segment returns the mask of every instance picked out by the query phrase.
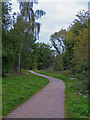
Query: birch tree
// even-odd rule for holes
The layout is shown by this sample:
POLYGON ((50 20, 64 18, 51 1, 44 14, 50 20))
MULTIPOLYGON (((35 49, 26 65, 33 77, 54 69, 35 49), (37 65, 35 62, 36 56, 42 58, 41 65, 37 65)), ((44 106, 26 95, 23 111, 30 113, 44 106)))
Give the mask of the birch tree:
POLYGON ((31 46, 31 45, 35 43, 36 39, 39 38, 40 26, 42 25, 40 23, 35 21, 35 19, 37 19, 46 14, 43 10, 36 10, 34 13, 33 6, 34 3, 36 4, 38 2, 18 2, 20 3, 20 15, 22 18, 26 27, 24 30, 24 36, 22 44, 21 42, 20 53, 19 57, 18 72, 20 76, 20 70, 21 66, 20 68, 21 64, 20 65, 21 61, 21 55, 23 46, 28 48, 29 50, 31 46))

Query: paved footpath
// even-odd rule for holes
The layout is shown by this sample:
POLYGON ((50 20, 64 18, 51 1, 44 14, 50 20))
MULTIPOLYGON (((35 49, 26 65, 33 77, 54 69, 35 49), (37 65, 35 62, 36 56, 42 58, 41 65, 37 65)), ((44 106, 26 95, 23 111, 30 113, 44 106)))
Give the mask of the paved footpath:
POLYGON ((63 81, 55 78, 39 74, 33 71, 29 71, 32 73, 46 78, 50 81, 48 85, 43 89, 31 98, 31 99, 24 103, 19 107, 8 115, 6 118, 64 118, 65 110, 65 85, 63 81))

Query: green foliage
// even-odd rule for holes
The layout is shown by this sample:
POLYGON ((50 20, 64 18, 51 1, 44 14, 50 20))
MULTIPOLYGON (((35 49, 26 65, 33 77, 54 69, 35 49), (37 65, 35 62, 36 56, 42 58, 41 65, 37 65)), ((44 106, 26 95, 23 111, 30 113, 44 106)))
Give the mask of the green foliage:
MULTIPOLYGON (((70 72, 68 71, 62 71, 64 72, 56 71, 58 72, 54 71, 44 70, 42 71, 35 71, 38 73, 53 77, 60 79, 64 81, 66 86, 65 91, 65 106, 66 106, 65 108, 66 112, 65 114, 66 118, 70 118, 68 119, 73 118, 73 119, 76 118, 88 118, 88 95, 84 94, 83 95, 81 91, 82 85, 84 90, 85 88, 85 86, 83 84, 82 76, 78 75, 80 76, 76 76, 74 79, 70 79, 75 76, 71 76, 70 72)), ((87 93, 87 90, 86 91, 87 93)))
POLYGON ((89 15, 88 11, 86 11, 82 10, 84 11, 79 11, 77 15, 76 14, 77 19, 74 20, 72 25, 72 29, 75 36, 78 36, 80 31, 83 31, 83 29, 87 28, 88 20, 88 13, 89 15))
POLYGON ((3 50, 2 54, 3 58, 2 61, 3 59, 3 66, 2 64, 3 68, 3 76, 5 76, 5 73, 9 72, 7 71, 9 70, 13 67, 15 66, 15 69, 17 69, 18 63, 18 58, 20 50, 20 46, 21 40, 22 42, 24 28, 25 28, 22 22, 22 20, 18 15, 17 21, 18 22, 14 23, 14 28, 9 30, 10 31, 4 32, 6 31, 3 31, 2 42, 3 46, 3 50), (16 65, 17 63, 17 67, 16 65))
POLYGON ((27 100, 31 98, 32 96, 38 92, 48 84, 49 80, 48 80, 45 78, 35 75, 34 75, 27 71, 23 71, 21 75, 22 76, 18 76, 14 74, 13 75, 9 74, 4 78, 2 80, 2 86, 3 84, 2 93, 2 112, 3 116, 5 116, 16 108, 27 100))
POLYGON ((53 46, 56 50, 58 55, 56 56, 57 61, 54 61, 54 65, 55 63, 57 67, 53 70, 59 70, 63 71, 64 70, 69 70, 75 77, 79 72, 79 76, 83 76, 84 79, 81 80, 83 80, 82 84, 84 83, 85 85, 84 90, 82 86, 82 92, 85 93, 86 89, 88 90, 87 82, 89 66, 88 65, 88 11, 85 12, 83 9, 83 11, 79 11, 76 16, 77 16, 77 20, 76 18, 71 25, 71 27, 70 25, 67 31, 62 29, 60 30, 62 31, 56 32, 50 36, 51 41, 53 46), (59 58, 58 56, 59 54, 60 56, 59 58))
POLYGON ((63 69, 63 65, 62 56, 58 55, 56 56, 54 56, 53 61, 49 68, 50 69, 54 70, 55 71, 61 71, 63 69))
POLYGON ((5 76, 5 75, 8 71, 8 70, 10 67, 10 61, 11 63, 10 59, 12 58, 12 54, 13 54, 12 50, 10 50, 10 44, 7 43, 9 43, 8 32, 8 27, 9 27, 11 22, 11 18, 9 12, 11 9, 11 4, 10 6, 9 2, 2 2, 2 75, 5 76))
POLYGON ((32 68, 35 69, 47 69, 53 61, 54 53, 54 51, 50 49, 52 48, 48 45, 44 43, 37 43, 33 46, 32 57, 32 68))
POLYGON ((82 31, 81 31, 79 36, 77 37, 78 41, 76 44, 76 46, 74 48, 74 56, 72 60, 72 63, 73 61, 76 65, 75 66, 75 71, 80 72, 85 72, 83 71, 87 72, 88 68, 88 29, 87 28, 85 29, 82 31))
POLYGON ((2 2, 2 29, 6 31, 7 31, 8 27, 10 27, 11 21, 12 23, 11 17, 9 13, 11 10, 11 3, 7 2, 2 2))
POLYGON ((50 41, 51 39, 52 44, 56 50, 59 55, 60 55, 65 51, 65 47, 63 43, 63 41, 67 36, 67 31, 65 29, 61 29, 61 30, 62 31, 56 32, 50 36, 50 41))
POLYGON ((40 23, 35 20, 46 14, 43 10, 38 10, 34 11, 33 8, 33 4, 37 2, 20 2, 20 13, 17 14, 15 13, 14 12, 12 17, 9 13, 11 10, 11 3, 9 2, 3 2, 2 5, 2 40, 3 48, 2 55, 3 67, 2 72, 4 77, 8 72, 9 71, 13 69, 16 71, 18 70, 19 72, 17 73, 20 73, 20 70, 23 66, 26 69, 30 69, 31 67, 32 62, 31 58, 31 51, 33 50, 32 47, 35 43, 35 42, 39 36, 40 30, 40 23))

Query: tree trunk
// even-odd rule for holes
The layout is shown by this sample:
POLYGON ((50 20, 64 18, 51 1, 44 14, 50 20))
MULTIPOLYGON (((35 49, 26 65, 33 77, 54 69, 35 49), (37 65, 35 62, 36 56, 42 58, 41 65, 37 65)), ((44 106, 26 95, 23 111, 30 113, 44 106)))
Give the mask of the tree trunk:
POLYGON ((22 48, 22 44, 21 42, 20 53, 19 58, 18 71, 18 75, 20 75, 21 69, 21 52, 22 48))

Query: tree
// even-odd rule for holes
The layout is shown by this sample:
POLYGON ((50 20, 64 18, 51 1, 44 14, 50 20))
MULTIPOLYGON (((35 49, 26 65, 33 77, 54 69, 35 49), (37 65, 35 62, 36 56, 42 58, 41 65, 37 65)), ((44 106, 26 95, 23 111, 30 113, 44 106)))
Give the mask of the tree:
POLYGON ((61 58, 61 62, 63 59, 63 64, 62 62, 64 70, 68 69, 71 70, 69 69, 73 70, 72 69, 75 65, 73 61, 72 63, 72 60, 74 56, 75 52, 74 54, 75 49, 74 51, 75 45, 76 47, 79 42, 80 44, 82 43, 78 41, 81 41, 78 39, 81 35, 83 32, 83 30, 87 28, 88 26, 87 27, 88 19, 88 11, 85 12, 83 9, 82 13, 80 10, 78 13, 76 16, 77 16, 77 19, 75 19, 67 31, 62 29, 60 30, 62 31, 56 32, 50 36, 50 41, 51 39, 52 44, 56 50, 57 52, 61 57, 60 60, 61 58))
POLYGON ((84 72, 88 70, 88 29, 87 28, 82 31, 80 31, 80 35, 77 37, 78 41, 75 46, 74 49, 74 56, 72 60, 75 64, 75 71, 80 72, 84 72))
POLYGON ((44 43, 37 43, 33 46, 32 57, 32 69, 40 69, 38 70, 43 69, 48 69, 51 64, 52 64, 54 55, 54 51, 52 49, 51 51, 51 46, 48 45, 44 43))
POLYGON ((50 41, 51 39, 52 44, 56 50, 59 55, 60 55, 65 51, 64 40, 65 39, 67 38, 67 33, 65 29, 61 29, 61 31, 57 32, 56 32, 50 36, 50 41))
POLYGON ((19 16, 17 16, 17 19, 16 24, 15 22, 13 26, 14 28, 9 31, 9 37, 12 42, 13 50, 14 54, 13 55, 13 60, 12 60, 14 64, 15 70, 16 72, 17 70, 17 65, 20 64, 20 60, 18 64, 18 61, 17 61, 21 53, 20 49, 21 51, 21 43, 24 44, 23 41, 24 33, 25 25, 21 17, 19 16))
POLYGON ((10 42, 8 36, 8 30, 10 26, 12 19, 11 21, 11 17, 9 13, 11 10, 11 4, 8 2, 2 2, 2 75, 5 76, 5 75, 8 71, 8 70, 10 67, 11 58, 13 53, 10 49, 10 44, 7 44, 10 42))
POLYGON ((71 28, 75 36, 78 36, 79 35, 79 31, 85 29, 83 28, 87 28, 88 22, 88 13, 89 15, 88 11, 83 11, 85 10, 77 12, 76 16, 77 18, 78 19, 74 19, 73 23, 71 24, 71 28))
MULTIPOLYGON (((35 23, 35 18, 37 18, 37 19, 41 17, 42 15, 46 14, 44 11, 40 10, 38 10, 34 12, 33 8, 33 4, 37 2, 20 2, 20 10, 21 16, 23 20, 25 23, 26 27, 24 31, 25 37, 24 35, 23 41, 24 39, 23 43, 24 41, 24 47, 27 48, 28 47, 30 51, 31 46, 35 43, 35 42, 37 38, 38 36, 39 38, 40 27, 40 23, 36 22, 35 23)), ((20 70, 21 66, 20 68, 21 58, 21 54, 23 46, 21 42, 20 52, 19 59, 19 63, 18 70, 20 75, 20 70)))
POLYGON ((28 61, 27 64, 31 61, 31 53, 33 49, 32 47, 35 43, 35 42, 39 37, 40 28, 41 24, 37 22, 36 23, 36 19, 40 18, 41 16, 47 14, 42 10, 37 10, 34 12, 33 8, 33 4, 37 2, 20 2, 20 14, 18 13, 15 20, 15 14, 16 16, 15 12, 11 17, 9 13, 11 9, 11 4, 8 2, 3 2, 2 11, 3 9, 2 15, 3 19, 2 20, 3 24, 2 25, 2 29, 3 35, 2 33, 3 41, 3 73, 5 73, 9 71, 7 70, 14 68, 16 72, 18 68, 18 72, 20 75, 21 64, 22 64, 24 60, 23 59, 21 63, 21 61, 22 57, 24 59, 26 55, 26 60, 24 61, 28 61))

